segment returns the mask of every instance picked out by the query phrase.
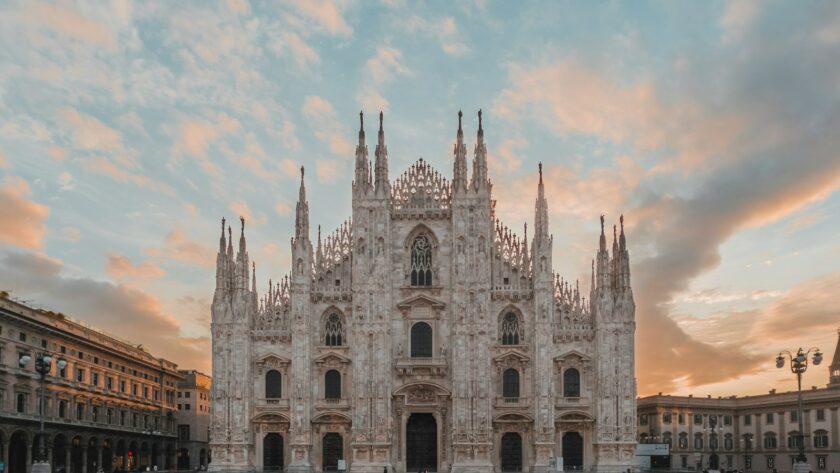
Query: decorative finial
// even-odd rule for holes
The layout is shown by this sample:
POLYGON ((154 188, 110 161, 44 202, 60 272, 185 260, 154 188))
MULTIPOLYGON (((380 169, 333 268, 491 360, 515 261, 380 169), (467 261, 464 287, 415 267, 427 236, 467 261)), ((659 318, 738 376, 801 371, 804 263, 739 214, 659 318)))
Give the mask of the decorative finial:
POLYGON ((359 115, 360 119, 360 131, 362 132, 364 131, 363 126, 363 111, 360 111, 359 115))
POLYGON ((543 183, 543 179, 542 164, 541 162, 538 163, 539 177, 539 183, 541 184, 543 183))
POLYGON ((617 238, 617 227, 615 224, 613 227, 614 238, 614 242, 617 238))
POLYGON ((624 231, 624 221, 623 214, 621 214, 620 217, 621 232, 623 235, 624 231))
POLYGON ((604 225, 605 221, 604 216, 602 213, 600 217, 601 229, 601 233, 603 236, 604 232, 604 225))
POLYGON ((382 132, 383 130, 383 113, 384 112, 380 111, 379 118, 379 131, 382 132))
POLYGON ((224 236, 225 223, 226 221, 224 217, 222 217, 221 222, 222 237, 223 236, 224 236))
POLYGON ((245 220, 244 216, 240 216, 241 226, 241 231, 244 236, 244 232, 245 220))
POLYGON ((304 174, 304 166, 301 166, 300 170, 301 174, 301 179, 303 182, 304 174))
POLYGON ((482 113, 481 109, 479 109, 478 114, 479 126, 478 130, 481 131, 483 131, 482 124, 482 113))
POLYGON ((459 110, 458 115, 458 131, 462 131, 462 115, 463 115, 461 110, 459 110))

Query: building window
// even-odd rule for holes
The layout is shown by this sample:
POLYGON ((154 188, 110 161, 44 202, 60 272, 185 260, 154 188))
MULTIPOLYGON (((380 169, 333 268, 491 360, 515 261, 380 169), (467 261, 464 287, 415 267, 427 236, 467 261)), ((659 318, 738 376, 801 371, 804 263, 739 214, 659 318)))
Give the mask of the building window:
POLYGON ((801 442, 802 438, 797 431, 792 431, 788 433, 787 445, 791 449, 798 448, 801 442))
POLYGON ((767 469, 771 470, 775 468, 775 456, 768 456, 767 455, 766 460, 767 469))
POLYGON ((91 384, 93 386, 97 386, 98 388, 99 382, 99 373, 94 373, 96 372, 92 373, 91 384))
POLYGON ((648 423, 648 419, 647 414, 643 414, 639 415, 639 424, 642 425, 647 425, 648 423))
POLYGON ((685 423, 685 416, 683 413, 679 413, 678 416, 678 422, 680 425, 684 425, 685 423))
POLYGON ((777 442, 776 433, 769 432, 764 435, 764 449, 773 449, 777 448, 777 442))
POLYGON ((716 433, 712 433, 709 437, 709 444, 710 448, 715 449, 719 448, 718 447, 718 436, 716 433))
POLYGON ((732 425, 732 416, 730 415, 724 415, 723 418, 723 424, 727 426, 732 425))
POLYGON ((813 439, 814 447, 819 448, 826 448, 829 446, 829 442, 828 431, 820 429, 815 431, 813 439))
POLYGON ((92 406, 91 413, 91 419, 93 422, 97 422, 98 420, 98 407, 96 406, 92 406))
POLYGON ((188 391, 184 393, 184 397, 188 399, 191 397, 191 393, 188 391))
POLYGON ((16 399, 16 411, 19 413, 26 413, 27 401, 27 395, 24 393, 18 393, 16 399))
POLYGON ((138 386, 136 383, 132 383, 132 395, 137 396, 138 390, 138 386))
POLYGON ((819 421, 824 421, 825 419, 825 410, 823 409, 817 409, 816 412, 816 420, 819 421))
POLYGON ((751 455, 748 455, 744 456, 744 466, 746 470, 751 470, 752 468, 752 457, 751 455))
POLYGON ((340 315, 336 313, 332 313, 327 318, 325 326, 325 344, 328 346, 342 346, 342 339, 343 327, 340 315))
POLYGON ((107 390, 112 390, 113 386, 113 378, 109 376, 107 377, 106 378, 106 382, 105 386, 107 390))
POLYGON ((411 357, 416 358, 431 358, 433 355, 433 342, 432 329, 430 325, 424 322, 418 322, 411 327, 411 357))
POLYGON ((790 412, 790 421, 793 422, 798 422, 798 411, 794 410, 793 410, 791 411, 790 412))
POLYGON ((687 449, 688 447, 687 433, 683 432, 679 434, 678 445, 679 449, 687 449))
POLYGON ((752 415, 750 414, 745 414, 743 417, 745 427, 746 426, 750 426, 752 423, 752 415))
POLYGON ((25 333, 24 332, 20 332, 19 335, 19 340, 22 342, 26 342, 27 337, 25 333))
POLYGON ((727 433, 726 435, 725 433, 724 444, 724 448, 727 450, 732 450, 734 446, 733 437, 731 433, 727 433))
POLYGON ((670 448, 672 445, 672 436, 671 432, 665 432, 662 437, 663 439, 663 443, 667 444, 670 448))
POLYGON ((143 388, 143 397, 147 399, 149 398, 149 388, 145 386, 143 388))
POLYGON ((125 393, 126 393, 126 382, 125 380, 121 380, 120 383, 120 392, 125 393))
POLYGON ((772 413, 766 413, 766 424, 770 425, 774 424, 774 414, 772 413))
POLYGON ((84 404, 77 404, 76 409, 76 416, 77 420, 83 420, 84 418, 84 404))
POLYGON ((704 448, 704 440, 702 434, 696 433, 694 439, 694 449, 696 450, 700 450, 704 448))
POLYGON ((664 413, 662 417, 662 420, 664 424, 671 424, 672 418, 672 414, 670 413, 664 413))
POLYGON ((61 419, 66 417, 66 413, 67 401, 63 400, 59 400, 58 411, 58 415, 61 419))
POLYGON ((693 419, 695 425, 702 425, 703 421, 703 416, 700 414, 694 414, 693 419))
POLYGON ((411 251, 411 286, 432 286, 432 248, 429 239, 426 235, 419 235, 414 240, 411 251))
POLYGON ((184 410, 191 410, 191 404, 185 404, 184 406, 184 410))
POLYGON ((127 413, 126 411, 120 411, 120 424, 121 426, 125 426, 126 423, 127 413))
POLYGON ((82 383, 80 382, 84 382, 84 380, 85 370, 81 369, 82 368, 77 368, 76 371, 76 381, 82 383))
POLYGON ((186 424, 178 425, 178 440, 183 442, 190 441, 190 425, 186 424))
POLYGON ((113 420, 113 409, 109 408, 107 408, 106 411, 106 423, 108 424, 112 424, 113 420))
POLYGON ((518 398, 520 389, 519 381, 519 373, 516 369, 508 368, 503 372, 503 398, 518 398))
POLYGON ((733 456, 731 455, 726 455, 726 458, 727 468, 730 469, 732 468, 734 463, 733 460, 733 456))
POLYGON ((575 398, 580 397, 580 375, 578 370, 574 368, 570 368, 565 370, 563 378, 564 397, 571 398, 575 398))
POLYGON ((826 468, 826 456, 817 456, 817 469, 821 470, 825 470, 826 468))
POLYGON ((687 455, 681 455, 681 468, 686 469, 687 469, 688 459, 687 455))
POLYGON ((512 312, 508 312, 504 316, 500 330, 501 342, 504 345, 518 345, 520 342, 520 327, 519 320, 516 314, 512 312))
POLYGON ((280 372, 275 370, 271 370, 266 373, 265 380, 265 397, 268 399, 278 399, 282 397, 282 376, 280 372))
POLYGON ((325 398, 331 400, 339 400, 341 397, 341 374, 336 370, 330 370, 325 373, 325 398))

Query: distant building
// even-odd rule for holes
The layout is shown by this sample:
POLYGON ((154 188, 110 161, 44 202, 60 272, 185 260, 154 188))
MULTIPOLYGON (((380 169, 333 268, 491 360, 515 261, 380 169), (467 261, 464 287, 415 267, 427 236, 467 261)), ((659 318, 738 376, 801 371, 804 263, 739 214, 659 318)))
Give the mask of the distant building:
POLYGON ((176 449, 175 410, 176 384, 181 378, 174 363, 155 357, 139 347, 90 328, 60 313, 35 309, 8 299, 5 293, 0 293, 0 456, 8 473, 28 473, 38 449, 38 441, 41 383, 35 364, 39 355, 48 354, 53 358, 50 372, 45 377, 45 441, 48 458, 54 471, 73 473, 93 473, 101 468, 107 473, 117 470, 144 470, 148 467, 175 468, 176 449), (66 360, 66 368, 60 370, 58 360, 66 360))
POLYGON ((183 378, 177 385, 177 432, 178 436, 177 469, 194 469, 206 466, 209 461, 209 452, 208 448, 211 413, 210 408, 211 377, 194 370, 179 370, 183 378))
MULTIPOLYGON (((671 445, 670 469, 708 469, 713 445, 722 468, 761 472, 777 470, 782 473, 791 471, 794 458, 798 455, 798 412, 796 391, 781 393, 772 390, 765 395, 722 398, 658 395, 638 399, 639 442, 663 442, 671 445), (717 423, 716 432, 711 431, 709 423, 717 423)), ((828 387, 803 390, 803 413, 806 455, 813 471, 840 472, 840 344, 840 338, 829 371, 828 387)))

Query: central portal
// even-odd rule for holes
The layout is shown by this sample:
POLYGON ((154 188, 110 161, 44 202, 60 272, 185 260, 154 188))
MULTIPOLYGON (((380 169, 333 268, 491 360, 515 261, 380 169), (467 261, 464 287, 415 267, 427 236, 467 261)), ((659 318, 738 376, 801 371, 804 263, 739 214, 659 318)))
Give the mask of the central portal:
POLYGON ((409 416, 406 428, 406 468, 407 472, 417 472, 425 470, 432 471, 437 471, 438 467, 437 446, 437 426, 436 421, 433 415, 429 413, 414 413, 409 416))

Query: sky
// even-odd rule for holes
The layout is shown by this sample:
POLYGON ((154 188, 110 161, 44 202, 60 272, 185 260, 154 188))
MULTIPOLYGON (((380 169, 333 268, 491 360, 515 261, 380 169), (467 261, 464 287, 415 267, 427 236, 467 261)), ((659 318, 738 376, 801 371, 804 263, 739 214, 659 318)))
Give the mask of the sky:
MULTIPOLYGON (((336 0, 261 2, 9 2, 0 3, 0 288, 30 304, 66 313, 90 325, 148 348, 154 354, 209 373, 209 306, 214 286, 214 260, 220 217, 246 217, 249 252, 256 263, 260 290, 287 273, 300 166, 305 166, 312 227, 331 231, 350 215, 350 189, 359 110, 366 111, 370 124, 382 109, 392 180, 421 156, 447 176, 451 173, 458 110, 463 110, 467 147, 474 145, 478 109, 482 109, 497 216, 512 229, 532 223, 538 163, 543 162, 557 272, 588 290, 590 264, 597 248, 600 213, 610 226, 625 214, 636 308, 638 394, 747 395, 794 388, 791 372, 774 368, 774 358, 780 350, 817 346, 832 358, 840 317, 840 2, 719 2, 431 2, 336 0)), ((808 370, 803 384, 823 386, 828 380, 827 364, 808 370)))

